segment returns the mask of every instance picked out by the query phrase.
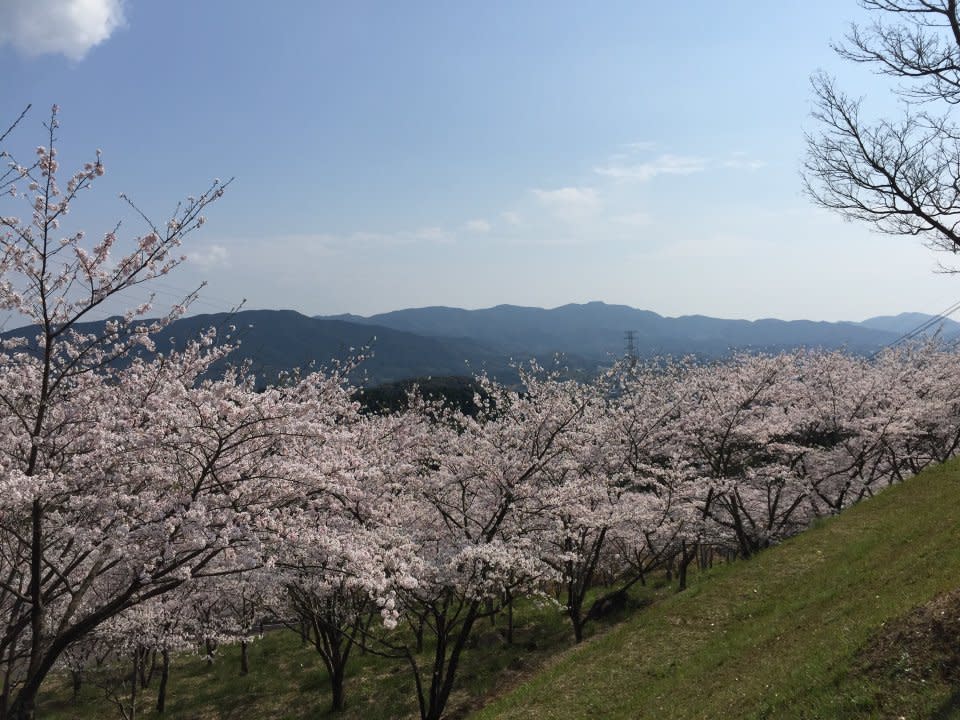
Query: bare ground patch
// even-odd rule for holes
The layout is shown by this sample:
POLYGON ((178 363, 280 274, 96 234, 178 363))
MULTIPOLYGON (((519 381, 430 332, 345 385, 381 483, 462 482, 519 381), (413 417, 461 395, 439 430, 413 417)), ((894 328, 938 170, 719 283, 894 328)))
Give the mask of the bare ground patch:
POLYGON ((934 686, 941 686, 947 697, 937 711, 931 713, 933 718, 955 717, 954 713, 960 708, 960 588, 940 595, 929 602, 914 608, 904 615, 886 624, 868 640, 858 654, 852 671, 875 681, 880 689, 877 699, 878 707, 896 717, 898 708, 909 707, 911 697, 928 691, 934 686))

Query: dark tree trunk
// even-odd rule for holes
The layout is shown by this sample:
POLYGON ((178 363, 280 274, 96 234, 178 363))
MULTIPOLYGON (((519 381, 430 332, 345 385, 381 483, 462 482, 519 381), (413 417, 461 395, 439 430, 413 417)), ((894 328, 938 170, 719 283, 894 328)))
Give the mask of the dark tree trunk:
POLYGON ((204 643, 206 653, 207 665, 210 666, 213 664, 214 658, 215 653, 217 648, 217 644, 214 640, 210 638, 205 638, 204 643))
POLYGON ((139 678, 141 688, 148 688, 156 667, 156 650, 151 654, 147 648, 141 647, 139 651, 138 659, 139 663, 139 678), (150 663, 147 662, 148 657, 150 657, 150 663))
POLYGON ((248 643, 245 641, 241 641, 240 668, 240 674, 243 676, 248 674, 249 672, 248 643))
POLYGON ((139 674, 142 664, 140 647, 133 651, 132 665, 130 679, 130 706, 128 720, 135 720, 136 716, 136 709, 139 674))
POLYGON ((693 560, 698 556, 698 549, 696 544, 689 548, 685 540, 681 542, 681 551, 678 562, 678 593, 687 589, 687 583, 688 569, 693 560))
POLYGON ((419 618, 414 626, 415 644, 416 652, 420 654, 423 650, 424 630, 424 623, 422 618, 419 618))
POLYGON ((580 609, 578 608, 570 608, 568 611, 568 616, 570 617, 574 634, 575 643, 579 644, 583 639, 583 622, 581 618, 580 609))
POLYGON ((331 707, 333 712, 338 712, 344 709, 345 705, 345 673, 344 668, 337 668, 331 675, 331 707))
POLYGON ((321 657, 329 677, 331 694, 331 709, 336 712, 345 708, 345 681, 347 664, 357 636, 363 637, 367 617, 361 608, 358 612, 352 625, 344 627, 338 624, 338 617, 335 610, 330 610, 329 614, 313 605, 304 603, 299 607, 303 622, 308 624, 309 629, 308 633, 311 637, 315 648, 321 657))
POLYGON ((169 652, 165 647, 162 651, 162 661, 156 708, 158 713, 162 714, 165 709, 165 704, 169 675, 169 652))
MULTIPOLYGON (((437 642, 429 686, 426 696, 420 682, 419 673, 415 671, 421 720, 441 720, 452 689, 460 658, 475 622, 480 614, 480 601, 473 601, 467 608, 458 629, 447 624, 447 618, 442 614, 435 616, 436 624, 437 642)), ((410 657, 411 662, 415 667, 415 662, 410 657)))

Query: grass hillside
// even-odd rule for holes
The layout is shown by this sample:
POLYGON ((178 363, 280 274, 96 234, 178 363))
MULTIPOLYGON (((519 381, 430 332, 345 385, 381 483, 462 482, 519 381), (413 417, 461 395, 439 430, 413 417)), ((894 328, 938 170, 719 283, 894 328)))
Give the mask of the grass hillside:
POLYGON ((688 591, 656 604, 605 634, 555 657, 544 670, 488 705, 476 718, 869 718, 960 718, 960 591, 960 524, 960 463, 956 462, 928 471, 747 562, 736 563, 709 573, 688 591))
MULTIPOLYGON (((555 608, 522 603, 518 608, 516 645, 504 645, 487 626, 480 628, 481 641, 466 652, 448 717, 454 718, 485 705, 475 718, 711 718, 903 718, 960 719, 960 460, 927 472, 751 560, 717 568, 699 577, 684 594, 671 594, 668 588, 636 588, 635 603, 654 602, 611 627, 601 624, 584 644, 571 648, 569 625, 555 608)), ((327 678, 316 653, 290 632, 270 633, 251 647, 251 674, 239 676, 237 647, 224 647, 212 667, 197 655, 183 654, 173 662, 167 712, 159 716, 153 709, 157 679, 140 695, 138 717, 208 720, 245 717, 284 720, 325 717, 349 720, 416 717, 416 706, 403 663, 356 653, 348 670, 346 711, 330 714, 327 678)), ((72 695, 68 676, 59 672, 44 686, 37 717, 64 720, 121 717, 94 678, 87 678, 78 697, 72 695)))

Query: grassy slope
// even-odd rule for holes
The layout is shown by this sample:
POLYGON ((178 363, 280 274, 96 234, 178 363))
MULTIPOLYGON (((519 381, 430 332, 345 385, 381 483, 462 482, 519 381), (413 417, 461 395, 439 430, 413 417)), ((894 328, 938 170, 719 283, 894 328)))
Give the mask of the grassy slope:
POLYGON ((773 718, 960 717, 951 688, 935 676, 922 679, 908 668, 925 658, 893 657, 887 670, 869 677, 859 669, 858 652, 880 628, 897 622, 908 610, 960 585, 960 461, 927 472, 749 561, 712 571, 687 592, 661 602, 605 634, 558 656, 542 672, 486 707, 477 718, 773 718))
MULTIPOLYGON (((885 673, 865 678, 856 655, 883 626, 892 630, 908 610, 960 585, 960 465, 959 461, 914 479, 754 559, 711 571, 683 594, 672 595, 569 651, 569 628, 556 609, 525 606, 518 611, 518 645, 467 651, 450 710, 455 717, 523 677, 532 678, 485 707, 479 718, 849 718, 870 717, 960 719, 959 703, 950 704, 953 690, 922 668, 925 660, 898 647, 885 673)), ((174 660, 167 718, 203 719, 248 717, 286 719, 330 716, 342 719, 416 716, 407 668, 394 661, 356 655, 347 680, 348 709, 342 714, 328 715, 326 678, 315 652, 288 633, 272 633, 251 647, 251 675, 237 675, 237 648, 223 648, 223 656, 209 669, 199 657, 187 655, 174 660)), ((66 678, 59 674, 46 683, 37 717, 71 720, 119 716, 96 687, 86 682, 79 703, 71 698, 66 678)), ((151 709, 156 679, 139 705, 145 717, 159 717, 151 709)), ((647 601, 658 591, 639 588, 647 601)))
MULTIPOLYGON (((339 720, 366 720, 372 718, 413 718, 418 716, 410 673, 405 662, 361 654, 357 648, 351 657, 346 684, 347 708, 341 713, 330 713, 328 677, 313 646, 302 647, 299 637, 290 631, 271 632, 250 646, 250 675, 240 677, 238 647, 222 646, 212 667, 199 656, 187 653, 173 658, 166 714, 160 715, 153 710, 158 676, 142 694, 136 717, 199 720, 254 718, 258 720, 297 720, 330 716, 339 720)), ((554 607, 520 602, 516 616, 516 645, 502 644, 466 649, 450 705, 451 715, 462 717, 504 683, 509 683, 538 669, 544 660, 571 643, 571 631, 565 617, 554 607)), ((43 685, 37 717, 46 720, 88 720, 121 717, 91 677, 85 680, 79 698, 72 697, 68 676, 57 672, 43 685)), ((480 636, 495 634, 486 621, 476 628, 480 636)), ((647 587, 639 597, 648 599, 657 591, 647 587)))

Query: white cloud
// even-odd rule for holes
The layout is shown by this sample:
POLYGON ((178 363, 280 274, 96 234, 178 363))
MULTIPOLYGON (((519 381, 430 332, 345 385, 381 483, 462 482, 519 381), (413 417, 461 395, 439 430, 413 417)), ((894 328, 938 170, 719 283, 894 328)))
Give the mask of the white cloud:
POLYGON ((766 166, 765 162, 758 160, 750 159, 745 152, 733 152, 728 160, 722 163, 723 167, 727 168, 754 171, 762 168, 766 166))
POLYGON ((447 231, 440 227, 436 226, 431 226, 418 229, 411 232, 401 232, 396 234, 397 239, 401 241, 405 240, 436 243, 443 243, 451 241, 452 237, 447 231))
POLYGON ((630 164, 613 163, 593 169, 596 174, 616 180, 629 180, 648 181, 660 175, 676 175, 680 176, 689 175, 701 172, 707 169, 708 164, 705 159, 699 157, 668 154, 661 154, 653 160, 630 164))
POLYGON ((618 224, 633 227, 644 227, 653 224, 653 218, 649 213, 643 212, 632 212, 616 216, 611 219, 618 224))
POLYGON ((464 229, 469 232, 476 233, 488 233, 492 228, 491 224, 485 220, 481 219, 473 219, 468 221, 464 225, 464 229))
POLYGON ((0 45, 8 43, 21 52, 29 56, 60 53, 73 60, 80 60, 93 47, 105 41, 124 22, 123 0, 1 0, 0 5, 0 45))
POLYGON ((559 219, 570 222, 584 219, 593 214, 600 208, 600 199, 595 189, 587 187, 564 187, 553 190, 534 189, 532 192, 539 202, 559 219))
POLYGON ((189 262, 200 267, 207 268, 222 266, 226 265, 229 254, 227 248, 222 245, 216 244, 212 244, 187 254, 187 258, 189 262))
POLYGON ((514 211, 506 211, 502 213, 501 212, 501 216, 506 223, 513 226, 517 226, 521 224, 522 220, 520 214, 514 211))

